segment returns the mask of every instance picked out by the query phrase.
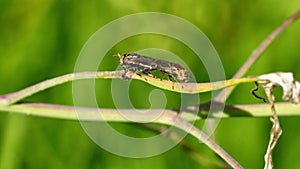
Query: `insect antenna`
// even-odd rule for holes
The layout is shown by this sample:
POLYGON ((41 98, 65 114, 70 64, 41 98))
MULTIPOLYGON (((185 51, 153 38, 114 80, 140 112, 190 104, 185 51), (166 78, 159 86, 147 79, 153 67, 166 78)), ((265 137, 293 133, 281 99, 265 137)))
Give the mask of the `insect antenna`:
POLYGON ((120 58, 122 56, 119 54, 114 54, 113 57, 116 57, 120 58))

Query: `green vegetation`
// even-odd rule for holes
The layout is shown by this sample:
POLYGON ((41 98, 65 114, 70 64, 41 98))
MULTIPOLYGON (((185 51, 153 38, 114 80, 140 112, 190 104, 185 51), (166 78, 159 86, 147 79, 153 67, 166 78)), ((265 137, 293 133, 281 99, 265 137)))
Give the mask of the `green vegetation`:
MULTIPOLYGON (((298 9, 300 2, 295 0, 287 2, 266 0, 262 1, 230 1, 176 1, 168 2, 130 1, 97 1, 89 2, 48 0, 44 1, 16 1, 2 0, 0 4, 0 95, 21 89, 47 79, 72 72, 78 55, 86 40, 98 29, 111 21, 123 16, 139 12, 162 12, 172 14, 183 18, 193 23, 207 35, 217 50, 223 63, 227 79, 233 75, 262 40, 287 17, 298 9)), ((37 169, 42 168, 69 169, 96 168, 146 168, 209 168, 217 165, 219 160, 205 145, 200 143, 191 136, 187 136, 184 142, 198 152, 197 156, 179 145, 167 152, 158 156, 142 159, 132 159, 120 157, 107 152, 99 147, 86 135, 79 122, 43 118, 12 114, 0 112, 0 168, 6 169, 23 168, 37 169)), ((229 118, 221 120, 215 134, 216 141, 231 155, 246 168, 262 168, 264 164, 263 157, 267 146, 271 124, 268 118, 229 118)), ((181 57, 191 69, 197 82, 209 82, 208 76, 200 61, 194 60, 195 54, 181 43, 170 38, 162 36, 149 34, 131 37, 121 42, 109 51, 99 67, 100 71, 113 70, 118 66, 118 60, 111 55, 118 53, 124 53, 151 47, 164 49, 172 52, 181 57)), ((293 72, 297 80, 300 80, 299 60, 300 22, 298 21, 285 30, 250 70, 246 75, 258 75, 271 72, 284 71, 293 72)), ((273 155, 275 168, 297 168, 298 155, 300 152, 299 117, 280 117, 283 133, 273 155)), ((25 101, 72 105, 72 84, 68 83, 45 91, 30 97, 25 101)), ((130 95, 133 105, 138 108, 145 108, 150 107, 148 96, 155 87, 135 80, 130 87, 130 95)), ((255 99, 249 92, 254 85, 245 84, 238 86, 225 104, 248 104, 261 103, 261 100, 255 99)), ((96 92, 100 93, 97 97, 100 107, 111 108, 115 106, 109 92, 100 91, 110 91, 110 80, 101 79, 96 81, 96 92)), ((125 134, 137 137, 146 137, 157 134, 133 124, 113 123, 113 127, 125 134)), ((166 107, 171 108, 179 108, 179 94, 165 91, 168 101, 166 107)), ((201 103, 208 101, 211 93, 203 93, 201 97, 201 103)), ((275 91, 276 99, 280 101, 281 91, 275 91)), ((195 125, 201 127, 204 121, 197 121, 195 125)))

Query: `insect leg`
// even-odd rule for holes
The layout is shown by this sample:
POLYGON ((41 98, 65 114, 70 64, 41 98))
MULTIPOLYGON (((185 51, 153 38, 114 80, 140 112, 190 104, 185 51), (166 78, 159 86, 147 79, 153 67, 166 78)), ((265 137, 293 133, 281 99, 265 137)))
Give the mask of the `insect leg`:
POLYGON ((143 73, 147 75, 151 74, 151 70, 147 69, 148 70, 144 70, 143 73))
POLYGON ((129 70, 124 70, 124 72, 121 76, 122 79, 127 80, 131 79, 135 74, 136 73, 129 70))
POLYGON ((171 81, 172 81, 172 78, 171 80, 172 76, 168 74, 168 80, 171 81))
POLYGON ((141 72, 148 76, 151 77, 151 70, 147 69, 148 70, 144 70, 141 72))
POLYGON ((162 75, 161 80, 163 80, 165 76, 165 72, 162 71, 162 75))

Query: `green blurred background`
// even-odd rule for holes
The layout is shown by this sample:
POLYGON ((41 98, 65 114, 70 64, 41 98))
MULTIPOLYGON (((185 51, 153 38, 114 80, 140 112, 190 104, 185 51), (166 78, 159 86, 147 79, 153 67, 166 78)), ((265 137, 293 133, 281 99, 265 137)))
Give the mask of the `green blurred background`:
MULTIPOLYGON (((165 2, 159 1, 126 1, 122 0, 106 1, 33 0, 0 0, 0 95, 15 91, 47 79, 72 72, 78 55, 83 45, 94 32, 109 22, 126 15, 141 12, 163 12, 179 16, 191 22, 203 31, 209 38, 217 50, 223 63, 227 79, 231 77, 263 39, 286 18, 300 8, 300 1, 294 0, 284 2, 278 0, 248 1, 201 1, 191 0, 181 1, 177 0, 165 2)), ((214 163, 218 160, 206 146, 189 136, 184 141, 202 155, 200 162, 194 159, 194 155, 181 146, 176 146, 171 150, 158 156, 142 159, 132 159, 120 157, 107 152, 96 145, 85 133, 78 122, 43 118, 12 114, 8 112, 0 112, 0 169, 28 168, 33 169, 48 168, 63 169, 70 168, 74 169, 91 168, 157 168, 214 168, 214 163)), ((218 143, 246 168, 263 168, 263 157, 267 146, 271 124, 268 118, 233 118, 221 120, 215 135, 218 143)), ((300 80, 299 68, 300 20, 285 30, 246 75, 255 75, 278 71, 289 71, 295 74, 296 79, 300 80)), ((154 47, 168 50, 182 57, 191 68, 198 82, 208 81, 204 68, 199 68, 200 62, 186 59, 192 53, 186 50, 185 46, 171 39, 164 37, 148 35, 125 40, 112 49, 105 58, 99 70, 115 70, 119 63, 111 55, 117 53, 138 50, 144 47, 154 47)), ((300 117, 280 117, 283 133, 274 152, 274 163, 277 168, 299 168, 300 140, 300 117)), ((26 99, 26 101, 72 105, 72 84, 68 83, 48 90, 26 99)), ((261 102, 249 94, 254 84, 239 85, 226 104, 248 104, 261 102)), ((132 92, 132 101, 137 108, 149 108, 148 94, 155 87, 139 82, 133 82, 134 86, 139 87, 136 92, 132 92)), ((114 124, 114 127, 129 135, 142 136, 147 135, 148 131, 131 124, 114 124)), ((98 97, 101 107, 114 107, 109 92, 98 97)), ((110 90, 110 80, 97 80, 97 90, 102 91, 110 90)), ((176 97, 171 92, 166 92, 168 99, 167 107, 175 108, 178 104, 176 97)), ((203 103, 209 99, 209 94, 203 94, 203 103)), ((280 101, 280 91, 276 92, 280 101)), ((204 122, 196 122, 199 126, 204 122)))

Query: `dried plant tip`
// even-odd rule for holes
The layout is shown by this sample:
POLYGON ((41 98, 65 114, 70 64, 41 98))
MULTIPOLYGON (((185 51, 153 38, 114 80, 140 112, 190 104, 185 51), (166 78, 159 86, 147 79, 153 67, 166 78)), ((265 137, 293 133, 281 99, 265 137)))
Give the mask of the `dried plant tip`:
POLYGON ((278 119, 273 117, 271 120, 273 124, 270 134, 270 138, 267 150, 264 157, 265 163, 264 169, 272 169, 273 167, 272 153, 276 145, 278 140, 280 137, 282 133, 282 131, 278 119))
POLYGON ((282 98, 291 102, 297 104, 300 102, 300 83, 294 79, 293 74, 289 72, 277 72, 275 73, 265 74, 258 77, 261 81, 259 83, 264 85, 265 88, 269 88, 272 89, 277 86, 281 86, 283 89, 283 94, 282 98))
POLYGON ((282 134, 282 130, 280 126, 279 120, 276 112, 275 105, 274 101, 275 101, 273 93, 273 90, 275 86, 281 86, 284 88, 284 92, 286 90, 290 91, 291 90, 288 86, 289 86, 294 83, 290 82, 294 82, 293 77, 291 73, 275 73, 273 74, 263 75, 264 80, 269 80, 263 86, 264 89, 268 99, 271 105, 271 110, 273 113, 273 117, 271 117, 271 121, 273 124, 270 134, 270 138, 267 150, 264 157, 265 163, 264 169, 273 169, 272 153, 276 145, 278 140, 282 134))

